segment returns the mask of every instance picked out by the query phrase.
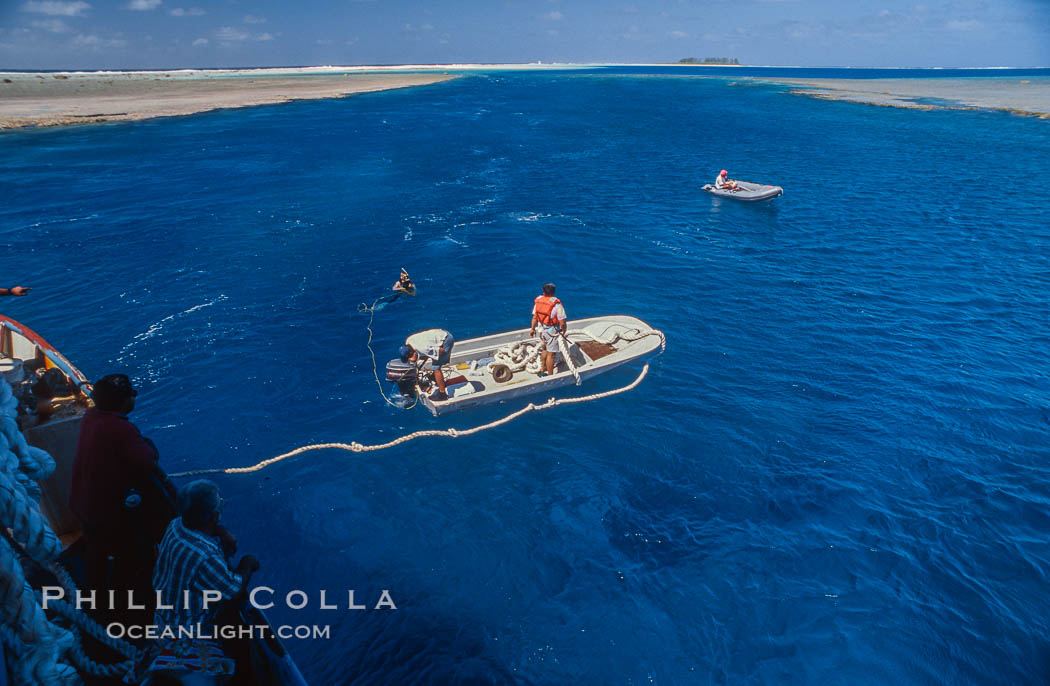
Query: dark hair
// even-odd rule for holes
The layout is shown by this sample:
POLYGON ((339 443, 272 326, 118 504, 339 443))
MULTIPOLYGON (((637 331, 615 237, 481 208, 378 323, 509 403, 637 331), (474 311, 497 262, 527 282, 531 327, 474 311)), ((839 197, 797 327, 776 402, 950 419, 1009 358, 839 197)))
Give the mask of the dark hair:
POLYGON ((543 294, 546 296, 553 296, 555 293, 555 284, 548 282, 543 285, 542 288, 543 294))
POLYGON ((102 377, 94 384, 91 395, 96 407, 102 410, 111 411, 119 410, 129 398, 137 397, 137 392, 133 387, 131 382, 127 375, 121 374, 113 374, 102 377))

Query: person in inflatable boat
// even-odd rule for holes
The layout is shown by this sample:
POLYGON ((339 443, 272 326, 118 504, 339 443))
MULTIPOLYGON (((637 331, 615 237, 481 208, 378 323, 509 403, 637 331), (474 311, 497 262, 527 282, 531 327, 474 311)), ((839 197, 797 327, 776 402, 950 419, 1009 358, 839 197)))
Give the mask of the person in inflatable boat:
POLYGON ((717 189, 728 190, 738 190, 737 181, 727 178, 727 170, 722 169, 717 177, 714 185, 717 189))

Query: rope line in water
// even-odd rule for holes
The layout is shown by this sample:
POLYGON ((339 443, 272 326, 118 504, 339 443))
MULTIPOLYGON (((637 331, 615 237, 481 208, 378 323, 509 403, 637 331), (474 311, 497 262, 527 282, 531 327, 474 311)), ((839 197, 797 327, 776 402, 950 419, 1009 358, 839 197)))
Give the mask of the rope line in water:
POLYGON ((413 408, 418 402, 418 394, 411 404, 406 407, 402 407, 388 398, 383 388, 381 380, 379 379, 376 359, 371 344, 373 337, 372 325, 374 320, 374 314, 376 305, 386 297, 377 298, 370 307, 365 303, 360 303, 358 307, 358 312, 361 313, 368 311, 370 315, 369 322, 366 327, 368 332, 368 339, 366 343, 368 349, 371 357, 373 368, 373 374, 381 396, 387 404, 401 410, 408 410, 413 408))
POLYGON ((628 385, 615 389, 585 396, 559 399, 551 398, 545 403, 538 405, 531 403, 525 407, 498 420, 468 429, 460 430, 454 429, 417 431, 382 444, 366 445, 356 442, 348 443, 327 443, 307 445, 247 467, 216 468, 196 470, 170 474, 171 478, 191 477, 218 474, 241 474, 257 472, 274 464, 310 451, 335 449, 358 453, 377 451, 393 447, 422 437, 443 437, 456 438, 475 434, 504 425, 530 412, 546 410, 554 407, 597 400, 621 394, 634 389, 642 382, 649 370, 649 363, 646 363, 636 379, 628 385))

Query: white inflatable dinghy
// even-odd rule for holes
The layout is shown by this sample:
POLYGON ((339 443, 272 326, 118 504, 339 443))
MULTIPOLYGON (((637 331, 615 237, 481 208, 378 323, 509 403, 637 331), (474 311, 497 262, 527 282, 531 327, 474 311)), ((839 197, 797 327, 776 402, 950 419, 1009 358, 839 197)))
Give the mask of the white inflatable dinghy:
POLYGON ((717 196, 746 201, 761 201, 775 198, 783 194, 783 188, 779 186, 774 186, 742 181, 737 181, 737 189, 733 190, 716 188, 713 184, 705 184, 702 189, 717 196))

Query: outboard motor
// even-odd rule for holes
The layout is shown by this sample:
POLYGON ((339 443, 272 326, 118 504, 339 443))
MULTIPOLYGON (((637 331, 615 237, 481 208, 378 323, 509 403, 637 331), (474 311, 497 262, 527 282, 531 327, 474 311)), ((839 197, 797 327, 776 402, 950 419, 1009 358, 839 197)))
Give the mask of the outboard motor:
POLYGON ((397 384, 400 393, 405 396, 414 397, 416 393, 416 386, 418 379, 418 370, 416 366, 413 362, 404 362, 399 359, 391 359, 386 366, 386 379, 397 384))

